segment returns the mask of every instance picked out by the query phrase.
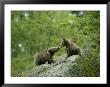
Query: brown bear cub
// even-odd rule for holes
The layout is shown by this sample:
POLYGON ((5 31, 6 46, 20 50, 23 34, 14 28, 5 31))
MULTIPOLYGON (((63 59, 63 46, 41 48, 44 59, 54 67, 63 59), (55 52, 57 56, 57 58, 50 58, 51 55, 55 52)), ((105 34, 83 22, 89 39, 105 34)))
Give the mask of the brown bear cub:
POLYGON ((70 41, 64 38, 62 38, 61 45, 62 46, 66 46, 67 56, 68 57, 72 56, 73 55, 79 55, 77 54, 81 55, 80 48, 74 43, 73 43, 70 41))
POLYGON ((36 67, 38 65, 45 64, 47 61, 49 64, 54 63, 52 56, 53 56, 55 52, 56 52, 61 48, 63 47, 61 46, 57 47, 54 47, 50 48, 47 50, 43 52, 37 54, 34 61, 36 67))

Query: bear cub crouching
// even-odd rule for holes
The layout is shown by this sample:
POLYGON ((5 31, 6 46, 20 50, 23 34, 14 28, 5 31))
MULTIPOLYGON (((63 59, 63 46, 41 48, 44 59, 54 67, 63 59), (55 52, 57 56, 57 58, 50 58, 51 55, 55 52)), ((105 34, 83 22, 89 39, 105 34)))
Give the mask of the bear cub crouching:
POLYGON ((45 51, 37 54, 34 61, 35 66, 39 65, 44 64, 47 62, 50 64, 55 62, 54 61, 52 57, 54 54, 56 52, 61 48, 63 47, 61 46, 57 47, 52 47, 45 51))

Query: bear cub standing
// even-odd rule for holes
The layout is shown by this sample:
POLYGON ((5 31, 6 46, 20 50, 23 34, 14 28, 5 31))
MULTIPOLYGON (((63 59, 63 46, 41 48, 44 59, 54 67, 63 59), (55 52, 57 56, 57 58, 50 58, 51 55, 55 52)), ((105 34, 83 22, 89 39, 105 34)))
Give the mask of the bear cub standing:
POLYGON ((47 50, 43 52, 37 54, 39 55, 36 55, 35 60, 34 59, 35 66, 39 65, 44 64, 48 61, 49 64, 54 63, 52 56, 54 55, 54 53, 58 51, 62 46, 58 46, 60 47, 54 47, 50 48, 47 50))
POLYGON ((64 38, 62 38, 61 45, 62 46, 66 46, 67 56, 68 57, 72 56, 73 55, 79 55, 77 54, 81 55, 80 48, 74 43, 73 43, 70 41, 64 38))

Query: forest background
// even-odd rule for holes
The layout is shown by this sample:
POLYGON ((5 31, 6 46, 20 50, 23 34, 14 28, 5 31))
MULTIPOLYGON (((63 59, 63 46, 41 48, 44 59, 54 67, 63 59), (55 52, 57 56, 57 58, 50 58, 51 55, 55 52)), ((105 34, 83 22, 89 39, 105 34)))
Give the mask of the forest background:
MULTIPOLYGON (((78 61, 78 65, 76 69, 75 74, 78 76, 100 76, 100 11, 12 11, 11 14, 11 76, 16 76, 21 73, 28 70, 32 69, 34 66, 34 60, 35 54, 47 49, 50 47, 54 47, 59 45, 61 41, 61 37, 63 36, 65 38, 70 39, 78 45, 82 50, 84 49, 88 49, 87 54, 85 57, 78 61)), ((59 58, 60 56, 65 54, 65 48, 63 48, 57 52, 54 56, 54 59, 59 58)))

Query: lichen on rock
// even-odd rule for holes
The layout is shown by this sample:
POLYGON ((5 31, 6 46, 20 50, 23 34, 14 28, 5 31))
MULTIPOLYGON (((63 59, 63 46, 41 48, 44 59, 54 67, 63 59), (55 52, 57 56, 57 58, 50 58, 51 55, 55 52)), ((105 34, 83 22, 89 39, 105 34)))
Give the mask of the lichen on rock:
POLYGON ((44 64, 37 66, 30 70, 25 72, 21 73, 20 77, 69 77, 72 75, 70 73, 74 65, 78 64, 76 62, 75 64, 75 59, 79 58, 79 56, 77 55, 72 56, 66 59, 66 55, 64 55, 58 58, 57 59, 55 63, 49 64, 45 63, 47 64, 44 64))

